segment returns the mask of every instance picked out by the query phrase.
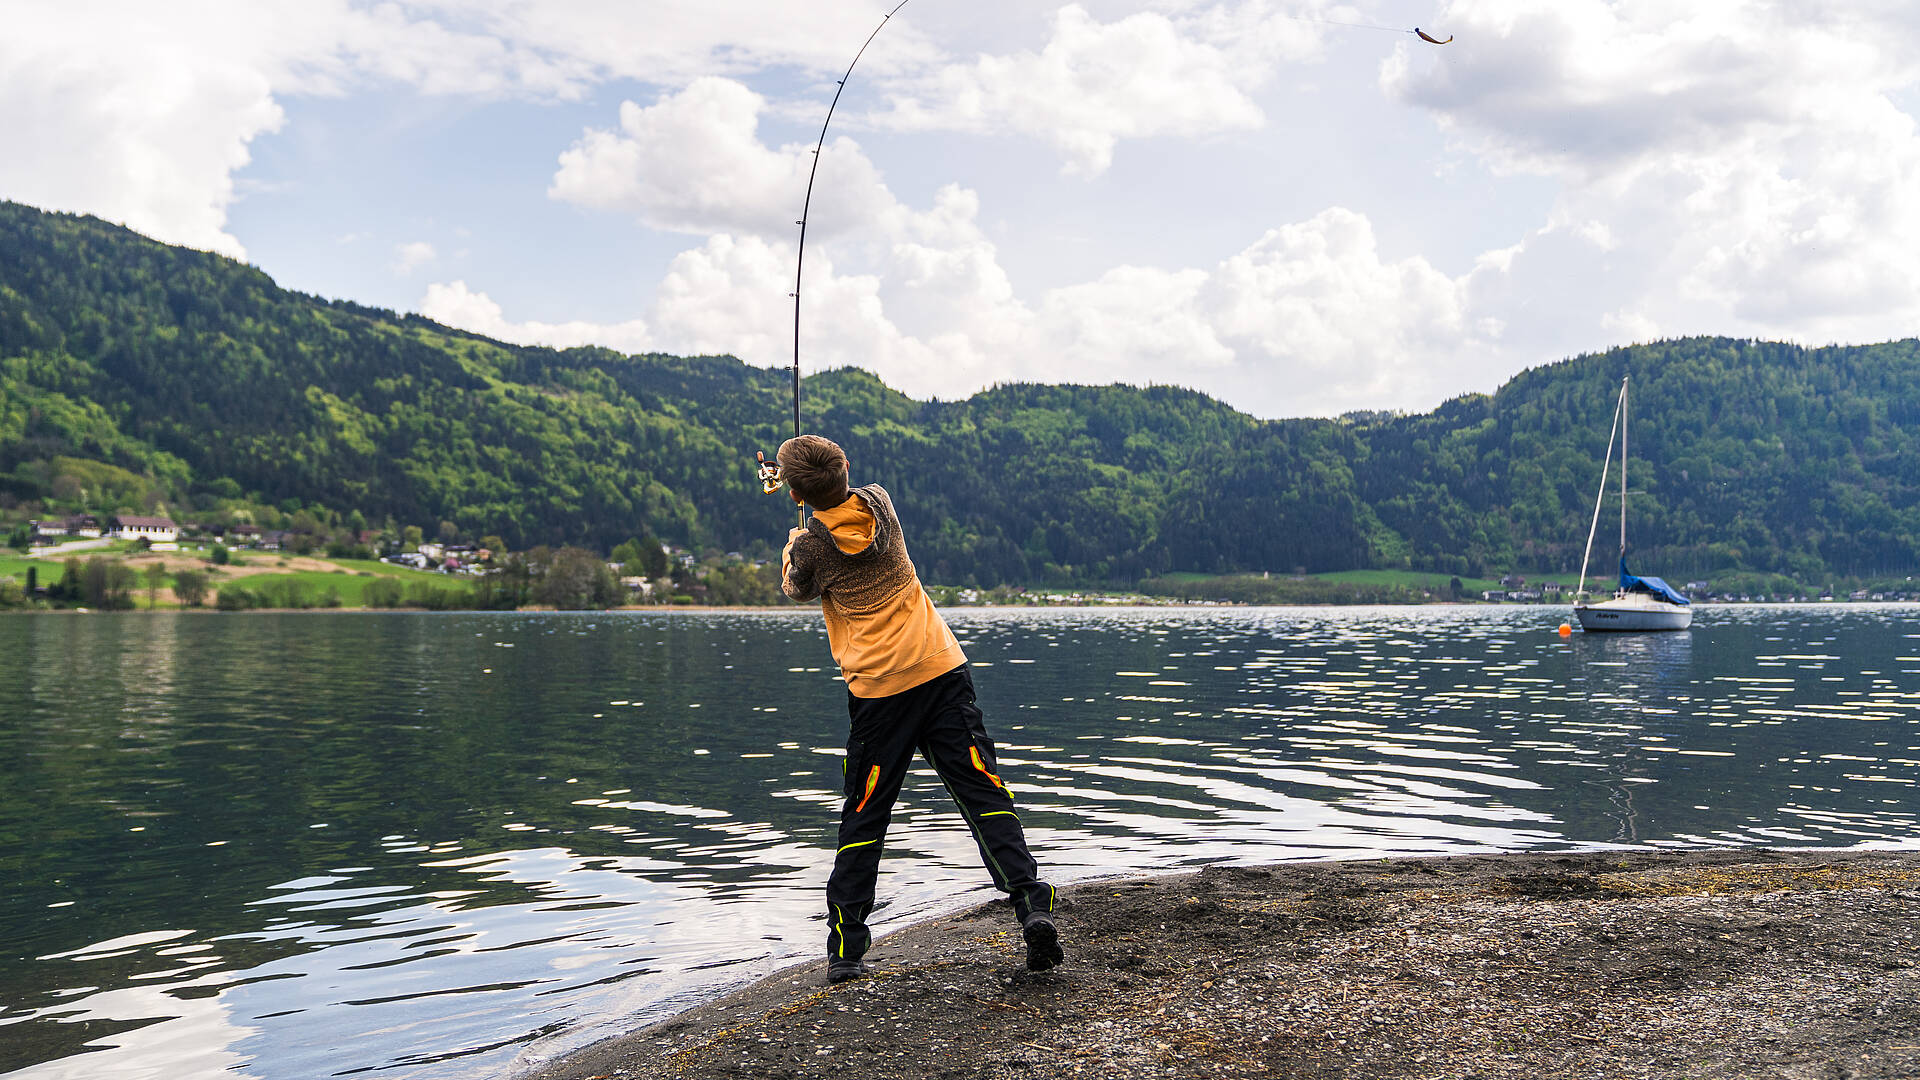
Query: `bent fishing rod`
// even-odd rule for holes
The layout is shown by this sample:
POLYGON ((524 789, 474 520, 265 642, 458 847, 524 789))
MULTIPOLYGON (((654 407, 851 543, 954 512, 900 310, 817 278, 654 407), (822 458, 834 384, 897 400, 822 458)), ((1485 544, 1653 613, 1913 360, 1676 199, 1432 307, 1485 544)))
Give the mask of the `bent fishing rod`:
MULTIPOLYGON (((801 390, 800 340, 802 321, 802 287, 804 267, 804 254, 811 200, 826 136, 839 101, 854 70, 868 48, 890 21, 911 0, 900 0, 884 17, 862 45, 840 79, 826 114, 813 154, 801 217, 796 223, 800 228, 796 256, 795 286, 791 294, 794 304, 793 358, 792 367, 793 435, 797 438, 801 433, 800 405, 801 390)), ((1452 35, 1440 40, 1417 27, 1410 29, 1369 24, 1349 23, 1295 16, 1304 20, 1364 29, 1409 33, 1432 45, 1446 45, 1454 40, 1452 35)), ((776 493, 782 485, 778 463, 770 460, 762 453, 757 453, 758 473, 765 493, 776 493)), ((803 504, 798 516, 799 526, 805 528, 806 512, 803 504)))
MULTIPOLYGON (((792 366, 793 437, 801 435, 801 376, 800 353, 802 286, 804 266, 804 251, 810 214, 810 204, 825 139, 839 101, 854 70, 868 48, 899 10, 911 0, 900 0, 884 17, 862 45, 840 79, 826 114, 813 154, 801 217, 796 223, 800 228, 796 257, 795 285, 791 296, 794 302, 793 358, 792 366)), ((765 493, 776 493, 782 484, 777 461, 769 461, 763 453, 758 453, 759 474, 765 493)), ((806 512, 803 504, 799 512, 799 526, 805 528, 806 512)))

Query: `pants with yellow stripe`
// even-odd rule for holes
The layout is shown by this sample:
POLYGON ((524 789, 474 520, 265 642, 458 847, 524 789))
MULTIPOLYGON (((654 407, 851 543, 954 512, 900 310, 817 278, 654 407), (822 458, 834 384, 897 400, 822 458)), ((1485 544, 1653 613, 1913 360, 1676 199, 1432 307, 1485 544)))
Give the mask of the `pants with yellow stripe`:
POLYGON ((994 884, 1010 896, 1016 916, 1023 921, 1031 911, 1052 911, 1055 890, 1040 880, 1009 792, 998 775, 993 745, 984 728, 968 666, 963 665, 937 678, 893 696, 868 699, 849 695, 850 731, 845 762, 846 781, 836 860, 827 885, 830 959, 857 959, 866 953, 871 937, 865 921, 871 912, 884 839, 898 795, 917 750, 938 773, 967 823, 994 884))

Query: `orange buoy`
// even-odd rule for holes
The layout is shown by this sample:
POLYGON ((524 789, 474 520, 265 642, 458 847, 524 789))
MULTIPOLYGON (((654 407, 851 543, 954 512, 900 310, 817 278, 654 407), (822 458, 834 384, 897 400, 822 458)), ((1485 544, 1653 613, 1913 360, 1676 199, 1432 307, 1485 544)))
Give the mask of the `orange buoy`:
POLYGON ((1570 636, 1572 631, 1570 624, 1562 623, 1558 628, 1558 634, 1563 637, 1570 636))

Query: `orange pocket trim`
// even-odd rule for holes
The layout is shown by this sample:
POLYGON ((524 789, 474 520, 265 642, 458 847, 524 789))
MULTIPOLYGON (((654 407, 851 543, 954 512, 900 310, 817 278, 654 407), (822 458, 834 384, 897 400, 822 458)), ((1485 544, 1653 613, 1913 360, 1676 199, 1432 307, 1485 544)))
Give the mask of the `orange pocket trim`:
POLYGON ((976 769, 986 776, 995 786, 1005 790, 1005 786, 1001 779, 988 770, 977 746, 970 748, 972 763, 976 769))
POLYGON ((855 809, 856 813, 862 811, 874 792, 880 778, 881 770, 879 766, 875 765, 871 769, 867 778, 863 796, 855 809))

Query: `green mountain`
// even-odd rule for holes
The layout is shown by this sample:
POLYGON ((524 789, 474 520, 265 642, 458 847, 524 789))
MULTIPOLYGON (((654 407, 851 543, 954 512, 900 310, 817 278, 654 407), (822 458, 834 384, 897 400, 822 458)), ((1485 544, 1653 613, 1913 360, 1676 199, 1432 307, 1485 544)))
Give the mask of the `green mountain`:
MULTIPOLYGON (((1634 376, 1632 531, 1638 565, 1672 577, 1745 568, 1798 574, 1910 572, 1920 565, 1920 341, 1822 349, 1702 337, 1621 349, 1530 369, 1493 394, 1461 397, 1428 414, 1262 422, 1198 393, 1170 388, 1008 385, 956 402, 915 402, 856 369, 814 375, 804 384, 804 425, 840 440, 855 461, 856 482, 879 481, 896 495, 926 577, 951 584, 1135 579, 1158 572, 1404 567, 1473 575, 1518 566, 1563 569, 1579 561, 1619 377, 1634 376)), ((281 290, 260 270, 209 254, 162 245, 96 220, 0 202, 0 514, 163 505, 185 517, 243 503, 359 510, 370 520, 501 536, 514 545, 581 543, 603 550, 645 531, 691 546, 738 548, 784 536, 789 506, 759 493, 750 460, 788 431, 791 387, 785 374, 724 357, 625 356, 606 350, 511 347, 420 318, 281 290)))

